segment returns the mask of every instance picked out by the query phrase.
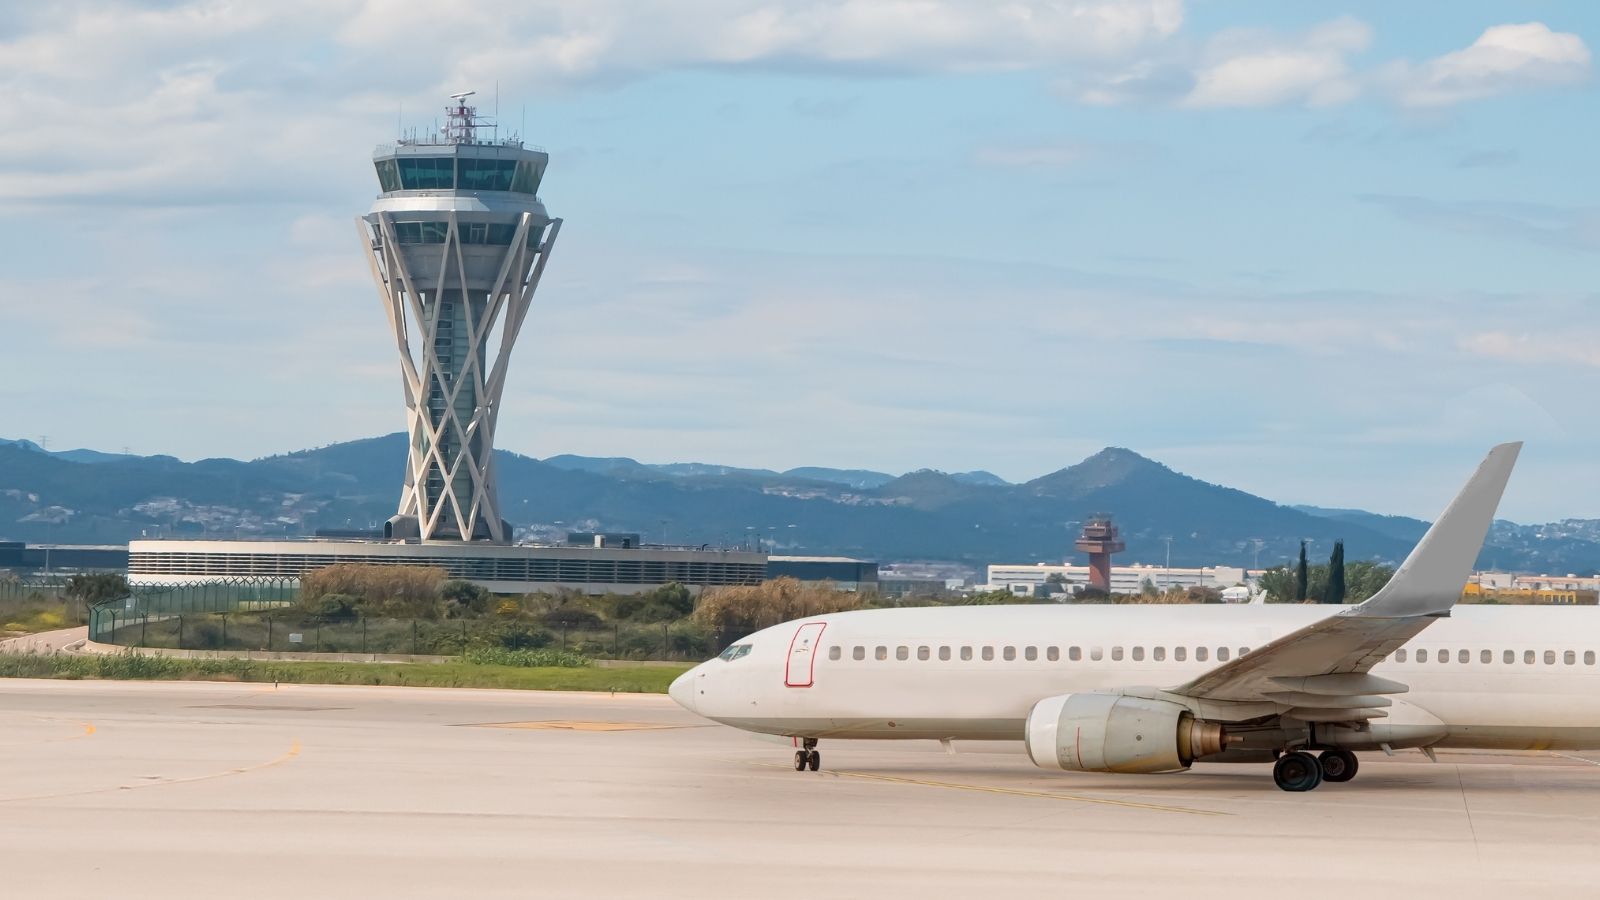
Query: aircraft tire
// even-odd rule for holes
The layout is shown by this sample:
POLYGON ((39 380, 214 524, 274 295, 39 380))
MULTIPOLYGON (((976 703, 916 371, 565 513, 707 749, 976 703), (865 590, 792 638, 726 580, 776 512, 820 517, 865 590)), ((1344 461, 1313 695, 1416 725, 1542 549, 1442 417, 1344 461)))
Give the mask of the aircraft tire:
POLYGON ((808 768, 814 772, 819 771, 820 767, 820 751, 814 750, 810 750, 808 758, 808 768))
POLYGON ((1303 792, 1312 790, 1319 786, 1323 779, 1322 769, 1317 757, 1308 752, 1297 751, 1286 754, 1278 759, 1273 768, 1274 781, 1280 789, 1291 792, 1303 792))
POLYGON ((1322 770, 1323 780, 1335 783, 1349 782, 1356 774, 1359 766, 1358 759, 1350 750, 1327 750, 1319 756, 1318 761, 1322 770))
POLYGON ((795 752, 795 758, 794 767, 796 771, 804 771, 807 767, 810 755, 808 751, 800 750, 795 752))

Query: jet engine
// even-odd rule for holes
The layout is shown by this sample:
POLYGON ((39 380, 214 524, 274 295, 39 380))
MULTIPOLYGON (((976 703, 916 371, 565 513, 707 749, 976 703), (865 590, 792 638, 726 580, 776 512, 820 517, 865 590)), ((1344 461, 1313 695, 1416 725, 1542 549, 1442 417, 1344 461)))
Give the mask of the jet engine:
POLYGON ((1127 773, 1158 773, 1187 769, 1194 759, 1222 752, 1227 741, 1222 724, 1196 719, 1184 706, 1166 701, 1108 694, 1068 694, 1041 699, 1031 710, 1026 723, 1026 747, 1034 765, 1048 769, 1127 773))

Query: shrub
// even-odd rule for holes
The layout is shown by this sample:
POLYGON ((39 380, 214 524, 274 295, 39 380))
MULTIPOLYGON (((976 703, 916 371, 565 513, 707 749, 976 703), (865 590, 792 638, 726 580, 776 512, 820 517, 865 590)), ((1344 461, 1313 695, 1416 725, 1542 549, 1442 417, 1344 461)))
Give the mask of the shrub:
POLYGON ((522 667, 546 667, 579 668, 591 666, 591 660, 579 654, 549 649, 478 648, 466 652, 463 657, 466 662, 479 665, 498 665, 522 667))
POLYGON ((784 577, 755 586, 714 588, 704 594, 694 612, 693 621, 709 633, 718 633, 730 638, 793 619, 811 615, 857 609, 863 605, 863 598, 855 593, 837 591, 825 586, 806 585, 791 577, 784 577))

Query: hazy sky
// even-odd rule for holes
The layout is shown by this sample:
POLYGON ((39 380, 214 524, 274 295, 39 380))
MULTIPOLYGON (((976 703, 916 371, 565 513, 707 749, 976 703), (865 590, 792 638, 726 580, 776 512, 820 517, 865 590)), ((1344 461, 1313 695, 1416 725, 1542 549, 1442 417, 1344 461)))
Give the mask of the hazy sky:
POLYGON ((0 8, 0 335, 0 437, 49 437, 51 446, 248 457, 399 430, 405 425, 392 342, 353 227, 378 190, 369 155, 403 123, 431 128, 450 92, 476 88, 501 121, 553 155, 542 197, 566 223, 512 368, 498 444, 533 456, 573 453, 772 467, 986 468, 1017 481, 1062 467, 1105 445, 1128 446, 1190 474, 1278 499, 1432 517, 1492 442, 1529 441, 1502 513, 1522 521, 1600 516, 1600 180, 1594 176, 1600 126, 1591 53, 1600 37, 1600 6, 1587 2, 1316 3, 1053 0, 564 0, 100 4, 64 1, 0 8))

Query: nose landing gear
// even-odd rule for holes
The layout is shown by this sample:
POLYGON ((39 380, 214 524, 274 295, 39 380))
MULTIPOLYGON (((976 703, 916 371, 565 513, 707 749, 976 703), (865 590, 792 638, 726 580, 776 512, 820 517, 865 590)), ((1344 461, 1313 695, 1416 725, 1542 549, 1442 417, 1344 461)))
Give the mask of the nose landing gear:
POLYGON ((795 754, 794 765, 796 771, 804 771, 809 768, 809 770, 815 772, 820 769, 820 752, 816 749, 817 740, 813 738, 803 738, 801 745, 803 749, 797 750, 795 754))

